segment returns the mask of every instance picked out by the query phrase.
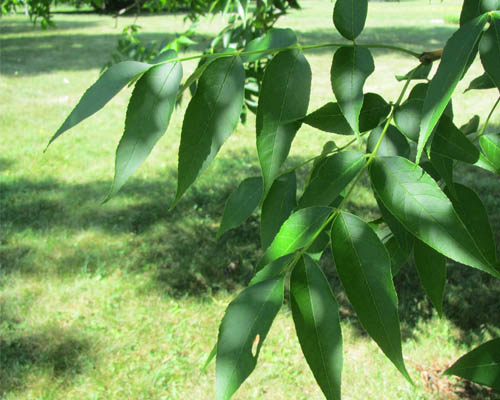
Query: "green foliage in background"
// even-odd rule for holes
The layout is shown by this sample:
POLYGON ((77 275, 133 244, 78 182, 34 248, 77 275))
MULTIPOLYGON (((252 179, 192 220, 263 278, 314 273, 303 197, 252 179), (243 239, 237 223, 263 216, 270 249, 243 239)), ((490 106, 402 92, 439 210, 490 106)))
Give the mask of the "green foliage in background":
MULTIPOLYGON (((453 170, 463 163, 500 175, 500 133, 484 134, 499 97, 479 131, 476 116, 464 127, 457 127, 452 118, 465 110, 453 110, 451 101, 454 90, 478 55, 484 70, 482 84, 471 85, 471 90, 483 90, 487 87, 500 88, 500 13, 496 2, 465 0, 458 29, 448 40, 442 52, 418 54, 407 49, 383 43, 365 43, 355 40, 365 26, 367 2, 363 0, 337 0, 333 14, 334 25, 347 42, 304 45, 292 39, 290 30, 272 29, 249 42, 240 50, 223 41, 221 50, 196 56, 202 60, 193 74, 182 85, 180 63, 194 57, 181 57, 171 48, 152 63, 128 61, 112 66, 89 88, 52 140, 102 108, 124 85, 136 84, 128 107, 124 134, 117 150, 115 177, 110 194, 114 194, 141 163, 167 128, 174 101, 185 88, 197 83, 184 117, 179 151, 177 192, 172 208, 215 157, 238 123, 245 103, 246 75, 256 56, 272 57, 263 64, 256 110, 256 147, 261 169, 261 178, 251 176, 239 186, 227 202, 220 233, 246 220, 257 206, 262 208, 261 231, 263 255, 256 268, 254 280, 229 304, 220 326, 217 344, 212 354, 216 357, 216 399, 230 399, 255 368, 265 339, 286 295, 290 294, 293 320, 304 355, 326 399, 340 399, 343 348, 337 301, 316 260, 320 254, 330 247, 344 290, 363 327, 401 374, 411 383, 402 352, 400 323, 393 277, 413 252, 422 286, 440 313, 446 275, 446 257, 500 279, 500 265, 488 216, 481 200, 471 188, 454 182, 453 170), (386 48, 399 51, 419 61, 403 78, 404 84, 398 99, 386 100, 376 94, 365 93, 364 82, 375 69, 371 49, 386 48), (319 155, 292 168, 284 169, 291 145, 303 124, 354 137, 347 145, 339 147, 329 141, 319 155), (312 74, 305 52, 320 48, 334 49, 330 79, 335 100, 308 114, 312 74), (343 209, 362 179, 369 179, 382 218, 369 222, 343 209), (302 198, 296 199, 297 171, 309 168, 302 198), (429 80, 427 65, 440 59, 436 72, 429 80), (365 153, 349 149, 367 137, 365 153), (414 79, 424 79, 407 94, 414 79), (247 194, 253 189, 261 198, 247 194)), ((445 372, 498 389, 499 343, 495 338, 464 356, 445 372)))

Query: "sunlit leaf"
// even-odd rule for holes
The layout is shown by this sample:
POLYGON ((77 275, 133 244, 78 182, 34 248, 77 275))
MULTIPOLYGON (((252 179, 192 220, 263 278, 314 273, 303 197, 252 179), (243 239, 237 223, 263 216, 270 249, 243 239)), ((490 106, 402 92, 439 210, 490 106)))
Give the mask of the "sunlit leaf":
POLYGON ((282 305, 284 294, 284 276, 260 282, 245 289, 231 302, 227 308, 219 329, 216 359, 216 400, 228 400, 255 368, 260 350, 273 321, 282 305), (258 341, 254 355, 252 352, 252 348, 256 339, 258 341))
POLYGON ((331 85, 339 106, 350 127, 359 138, 360 131, 359 124, 359 118, 363 102, 363 87, 366 80, 374 71, 374 60, 368 48, 353 47, 341 47, 335 52, 331 68, 331 85))
POLYGON ((350 40, 354 40, 362 31, 366 21, 368 6, 368 0, 337 0, 334 7, 333 20, 335 26, 342 36, 350 40))
POLYGON ((142 73, 151 67, 152 65, 140 62, 132 61, 125 61, 114 65, 105 71, 93 85, 89 87, 82 97, 79 102, 50 140, 49 145, 59 136, 66 131, 92 115, 98 111, 124 87, 142 73))
POLYGON ((274 180, 279 175, 279 170, 289 153, 291 144, 300 125, 300 121, 307 113, 311 83, 311 70, 307 61, 299 50, 287 50, 276 55, 266 68, 260 95, 256 119, 257 149, 264 182, 264 195, 268 192, 274 180))
POLYGON ((488 134, 486 135, 482 135, 480 139, 480 145, 487 159, 500 175, 500 134, 488 134))
POLYGON ((304 355, 310 367, 317 382, 327 399, 340 399, 341 387, 341 376, 343 359, 342 350, 342 338, 337 301, 326 278, 320 268, 308 255, 302 257, 292 272, 290 280, 290 294, 292 313, 298 338, 304 355))
MULTIPOLYGON (((329 102, 305 117, 303 122, 320 130, 327 132, 345 135, 352 135, 354 132, 345 118, 338 104, 338 103, 329 102)), ((373 93, 365 93, 363 103, 360 113, 359 120, 359 129, 361 133, 375 128, 387 117, 390 111, 390 106, 380 95, 373 93)))
POLYGON ((238 122, 243 101, 245 73, 243 66, 239 57, 223 57, 215 60, 207 67, 200 78, 197 89, 186 110, 183 123, 179 151, 177 192, 172 208, 178 202, 183 194, 215 157, 221 146, 234 130, 238 122))
MULTIPOLYGON (((386 156, 397 155, 408 158, 410 154, 410 147, 408 142, 404 135, 395 127, 390 124, 381 142, 377 152, 377 156, 386 156)), ((367 151, 369 154, 373 152, 383 130, 383 124, 373 130, 368 137, 367 146, 367 151)))
MULTIPOLYGON (((163 135, 167 128, 174 108, 177 94, 182 76, 182 68, 180 62, 170 62, 151 68, 142 75, 135 85, 127 110, 124 132, 116 151, 115 174, 112 186, 109 193, 108 198, 116 194, 131 175, 148 156, 157 142, 163 135)), ((162 62, 177 57, 176 51, 171 50, 164 55, 162 62)))
POLYGON ((278 258, 302 248, 313 240, 321 231, 325 227, 324 225, 332 210, 330 207, 308 207, 297 211, 290 216, 285 222, 269 247, 264 254, 258 266, 262 267, 278 258))
POLYGON ((477 47, 477 44, 488 18, 487 16, 483 15, 472 20, 460 28, 447 42, 444 48, 440 64, 436 73, 430 83, 423 106, 416 160, 418 165, 423 151, 426 144, 438 121, 446 107, 456 86, 466 70, 469 60, 477 47))
POLYGON ((414 246, 414 257, 415 263, 422 286, 436 309, 439 315, 442 316, 443 298, 446 279, 446 258, 441 254, 436 251, 419 240, 416 240, 414 246))
POLYGON ((277 178, 273 183, 264 201, 262 206, 260 230, 261 243, 264 251, 269 246, 285 221, 290 215, 297 205, 296 193, 297 187, 295 170, 288 173, 277 178))
POLYGON ((226 203, 217 237, 219 237, 225 232, 230 229, 237 227, 247 219, 257 207, 262 197, 262 181, 261 177, 251 177, 242 181, 236 190, 231 194, 226 203))
POLYGON ((382 157, 374 160, 370 167, 371 180, 377 196, 388 210, 408 231, 428 245, 449 258, 462 263, 482 270, 500 278, 498 261, 493 259, 481 250, 473 234, 467 230, 466 226, 453 207, 451 202, 441 190, 435 181, 420 168, 405 158, 397 157, 382 157))
POLYGON ((268 55, 270 50, 281 48, 294 45, 298 41, 293 30, 289 29, 272 28, 262 37, 250 41, 243 51, 244 53, 249 52, 260 52, 255 54, 241 55, 244 62, 253 62, 264 56, 268 55))
POLYGON ((491 387, 500 391, 500 337, 482 344, 456 361, 453 365, 444 372, 444 374, 451 375, 455 375, 483 385, 491 387))
POLYGON ((365 156, 359 152, 349 151, 345 151, 326 157, 322 162, 317 165, 312 173, 310 181, 305 189, 304 193, 299 201, 299 208, 303 208, 313 206, 329 206, 333 200, 339 196, 342 191, 357 174, 365 164, 365 156))
POLYGON ((500 89, 500 13, 492 13, 489 27, 483 35, 479 44, 479 50, 481 61, 486 73, 496 86, 500 89))
POLYGON ((389 256, 383 244, 370 226, 358 217, 349 213, 341 212, 333 222, 331 232, 331 246, 338 274, 347 295, 362 325, 404 377, 411 381, 403 360, 402 352, 400 327, 397 304, 397 295, 393 283, 389 256))

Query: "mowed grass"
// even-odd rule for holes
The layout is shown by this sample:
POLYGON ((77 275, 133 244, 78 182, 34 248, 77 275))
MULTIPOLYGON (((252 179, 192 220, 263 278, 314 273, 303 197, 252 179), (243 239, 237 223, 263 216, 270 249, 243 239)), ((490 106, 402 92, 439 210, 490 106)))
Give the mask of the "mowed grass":
MULTIPOLYGON (((218 158, 172 212, 167 211, 174 195, 179 134, 187 98, 175 113, 165 137, 116 198, 101 206, 113 176, 114 151, 122 131, 126 106, 131 90, 127 89, 108 104, 105 109, 66 134, 43 153, 48 140, 107 61, 122 27, 134 21, 132 17, 119 18, 117 27, 110 17, 85 14, 56 14, 57 29, 45 31, 33 27, 22 15, 10 16, 1 20, 0 109, 1 230, 0 247, 0 395, 2 399, 205 399, 214 398, 214 363, 204 373, 200 370, 216 338, 218 324, 229 301, 250 279, 259 256, 258 214, 216 242, 215 235, 226 198, 242 178, 259 174, 255 145, 254 117, 228 140, 218 158)), ((415 386, 409 385, 364 333, 346 299, 337 276, 328 251, 321 261, 341 305, 345 355, 343 391, 345 399, 499 399, 500 395, 438 374, 469 348, 500 334, 500 285, 481 272, 449 263, 444 319, 438 319, 419 285, 415 269, 409 265, 396 277, 404 339, 403 348, 415 386)), ((235 399, 322 399, 297 342, 287 302, 268 335, 256 370, 236 394, 235 399)), ((455 29, 460 7, 459 2, 371 3, 367 27, 359 40, 400 45, 420 52, 440 48, 455 29)), ((342 40, 332 27, 330 2, 304 0, 302 12, 294 12, 280 20, 280 26, 295 28, 303 44, 342 40)), ((415 60, 393 51, 374 51, 377 70, 367 82, 367 90, 381 93, 394 102, 402 86, 392 76, 404 73, 417 64, 415 60)), ((496 239, 500 243, 500 185, 498 177, 470 168, 460 168, 455 178, 474 187, 488 208, 496 239)), ((477 61, 458 89, 454 104, 457 123, 465 123, 474 113, 484 119, 496 97, 495 91, 461 94, 471 79, 482 72, 477 61)), ((329 77, 332 49, 307 52, 314 73, 310 111, 332 99, 329 77)), ((332 139, 341 145, 346 139, 303 127, 294 141, 289 167, 319 153, 324 142, 332 139)), ((160 40, 186 28, 182 15, 172 16, 140 16, 144 38, 160 40)), ((366 179, 348 207, 367 219, 378 216, 366 179)), ((186 54, 197 53, 223 25, 218 17, 201 24, 197 46, 186 54)), ((500 116, 497 112, 488 131, 500 129, 500 116)), ((185 77, 195 68, 195 61, 185 64, 185 77)))

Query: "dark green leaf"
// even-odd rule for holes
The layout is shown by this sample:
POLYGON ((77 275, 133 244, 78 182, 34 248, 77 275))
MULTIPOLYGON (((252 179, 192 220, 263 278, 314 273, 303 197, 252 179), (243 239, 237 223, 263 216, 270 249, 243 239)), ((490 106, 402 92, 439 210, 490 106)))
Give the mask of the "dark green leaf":
POLYGON ((294 45, 297 41, 295 33, 290 29, 286 29, 272 28, 263 36, 250 41, 243 52, 253 52, 262 51, 261 53, 242 55, 243 62, 253 62, 269 54, 270 50, 281 48, 294 45))
POLYGON ((333 20, 335 26, 341 35, 350 40, 354 40, 362 31, 366 21, 368 5, 368 0, 337 0, 334 7, 333 20))
POLYGON ((427 79, 432 67, 432 63, 428 63, 430 64, 420 64, 405 75, 396 75, 396 79, 399 81, 405 81, 409 79, 414 80, 418 80, 427 79))
POLYGON ((480 137, 480 145, 487 159, 500 175, 500 134, 488 134, 480 137))
POLYGON ((324 251, 328 245, 330 240, 330 237, 325 228, 317 237, 308 249, 307 248, 306 254, 314 260, 314 261, 319 262, 324 251))
POLYGON ((490 89, 495 88, 495 85, 492 80, 488 75, 488 74, 484 73, 484 74, 476 78, 471 81, 468 87, 465 91, 466 92, 470 90, 475 90, 490 89))
POLYGON ((431 150, 430 156, 431 158, 431 163, 435 170, 438 174, 438 181, 440 180, 444 182, 448 188, 452 191, 454 190, 453 171, 454 164, 452 159, 447 157, 442 156, 440 153, 436 153, 431 150))
POLYGON ((262 196, 262 181, 261 177, 251 177, 242 181, 236 190, 231 194, 226 203, 220 227, 216 237, 218 237, 228 230, 237 227, 247 219, 257 207, 262 196))
POLYGON ((152 65, 140 62, 132 61, 125 61, 112 66, 106 70, 92 86, 88 88, 76 106, 61 126, 49 141, 49 145, 59 136, 66 131, 92 115, 99 110, 121 90, 125 86, 143 72, 152 67, 152 65))
MULTIPOLYGON (((107 198, 116 194, 127 180, 143 161, 147 158, 154 146, 167 129, 174 106, 182 75, 182 68, 180 62, 171 62, 154 67, 145 72, 137 82, 134 89, 127 109, 124 132, 116 151, 115 174, 113 183, 107 198)), ((177 52, 169 50, 163 59, 164 61, 177 57, 177 52)))
POLYGON ((350 127, 359 138, 360 131, 359 122, 359 118, 363 102, 363 86, 368 76, 372 74, 375 68, 373 58, 370 52, 367 48, 351 47, 341 47, 335 52, 331 68, 331 85, 339 106, 350 127))
POLYGON ((292 313, 297 335, 304 355, 318 384, 327 399, 341 399, 341 376, 343 359, 342 348, 342 338, 338 308, 338 305, 327 280, 320 268, 311 258, 306 255, 298 262, 291 275, 290 282, 290 293, 292 313))
POLYGON ((391 261, 391 273, 393 277, 396 276, 401 269, 407 261, 409 257, 411 252, 411 248, 405 248, 401 246, 399 242, 394 235, 390 235, 383 243, 390 257, 391 261))
POLYGON ((476 193, 471 189, 461 184, 456 183, 454 186, 454 192, 446 191, 450 198, 454 208, 470 233, 474 238, 481 252, 490 260, 496 260, 497 258, 494 237, 486 209, 483 203, 476 193))
POLYGON ((483 385, 491 387, 500 391, 500 337, 482 344, 456 361, 453 365, 444 372, 444 374, 451 375, 455 375, 483 385))
POLYGON ((430 83, 423 106, 416 160, 418 165, 423 151, 426 144, 438 121, 446 107, 456 86, 466 70, 467 63, 477 47, 477 43, 481 35, 488 18, 487 16, 481 16, 474 19, 461 27, 447 42, 444 48, 442 57, 437 71, 430 83))
POLYGON ((403 360, 402 352, 400 327, 397 304, 397 296, 392 279, 390 259, 385 247, 370 226, 359 218, 351 214, 341 212, 333 222, 331 232, 331 246, 339 277, 350 301, 362 325, 400 372, 411 382, 403 360))
POLYGON ((500 13, 492 13, 490 21, 490 25, 482 37, 479 44, 479 51, 482 64, 486 73, 495 85, 500 89, 500 13))
MULTIPOLYGON (((394 126, 390 125, 387 130, 378 149, 377 154, 379 156, 386 156, 397 155, 408 158, 410 154, 410 147, 408 142, 404 135, 394 126)), ((383 130, 383 125, 380 125, 371 132, 368 138, 367 145, 367 152, 372 154, 383 130)))
POLYGON ((261 229, 260 233, 262 246, 263 250, 267 249, 280 229, 285 220, 288 218, 297 204, 296 193, 297 187, 295 170, 279 177, 275 180, 264 201, 262 206, 261 219, 261 229))
POLYGON ((462 125, 459 129, 466 135, 468 135, 472 133, 477 132, 478 128, 479 128, 480 118, 478 115, 474 115, 466 124, 462 125))
POLYGON ((473 19, 477 17, 481 14, 481 8, 480 6, 481 0, 464 0, 461 12, 460 19, 460 26, 464 25, 465 24, 473 19))
POLYGON ((432 143, 431 151, 447 158, 458 160, 468 163, 473 164, 479 159, 479 151, 475 145, 468 139, 462 131, 455 126, 450 118, 443 116, 438 123, 432 143))
POLYGON ((264 193, 266 194, 270 188, 289 152, 291 144, 300 125, 300 121, 306 114, 309 101, 311 82, 311 70, 307 61, 299 50, 289 50, 280 53, 274 57, 267 67, 263 80, 256 118, 257 148, 264 181, 264 193))
POLYGON ((372 183, 378 197, 390 212, 408 231, 428 245, 451 259, 487 272, 496 277, 500 277, 498 261, 493 260, 481 251, 473 235, 467 230, 466 226, 453 207, 451 202, 440 189, 436 182, 419 167, 406 159, 399 157, 384 157, 375 159, 371 166, 370 171, 372 183))
POLYGON ((275 260, 287 254, 293 253, 310 243, 320 232, 324 227, 324 225, 332 210, 330 207, 309 207, 297 211, 290 216, 285 222, 269 247, 264 254, 258 266, 262 267, 275 260))
POLYGON ((217 344, 216 367, 216 400, 228 400, 255 368, 260 350, 273 321, 282 305, 284 294, 284 276, 260 282, 245 289, 229 304, 219 329, 219 335, 217 344), (255 353, 252 352, 254 341, 258 341, 255 353))
MULTIPOLYGON (((320 130, 327 132, 345 135, 352 135, 354 133, 337 103, 329 102, 314 112, 306 116, 303 122, 320 130)), ((390 111, 390 106, 380 95, 373 93, 365 93, 363 103, 359 118, 359 129, 361 133, 372 129, 378 126, 388 115, 390 111)))
POLYGON ((409 253, 413 247, 414 238, 399 221, 385 206, 377 196, 376 199, 380 211, 384 221, 390 229, 393 234, 398 242, 400 246, 404 251, 409 253))
POLYGON ((226 57, 217 59, 206 68, 199 81, 198 87, 186 110, 182 130, 179 151, 177 192, 172 208, 178 202, 183 194, 214 158, 222 145, 235 129, 240 115, 243 101, 245 73, 243 66, 239 57, 226 57))
POLYGON ((333 200, 339 196, 342 191, 357 174, 365 164, 365 156, 360 153, 352 151, 344 151, 325 158, 322 162, 318 164, 312 174, 311 179, 302 196, 299 202, 299 208, 303 208, 313 206, 329 206, 333 200))
POLYGON ((442 308, 445 284, 446 282, 446 258, 441 254, 436 251, 419 240, 416 240, 414 246, 414 258, 419 277, 423 287, 440 316, 442 316, 442 308))

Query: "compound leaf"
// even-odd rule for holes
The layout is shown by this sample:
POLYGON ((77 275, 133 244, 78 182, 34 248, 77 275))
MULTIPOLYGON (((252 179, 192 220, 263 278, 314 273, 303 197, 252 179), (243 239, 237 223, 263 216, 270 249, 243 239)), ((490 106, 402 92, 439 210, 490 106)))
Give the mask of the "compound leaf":
POLYGON ((261 347, 276 315, 281 307, 284 296, 284 275, 273 279, 262 281, 243 290, 228 306, 220 326, 217 345, 216 364, 216 400, 228 400, 255 368, 261 347), (252 352, 254 341, 258 341, 256 351, 252 352))
POLYGON ((237 189, 231 194, 226 203, 217 237, 219 237, 225 232, 240 225, 242 223, 248 218, 257 207, 262 196, 262 177, 252 177, 246 179, 240 183, 237 189))
POLYGON ((483 15, 472 20, 461 27, 447 42, 444 48, 440 64, 437 71, 429 85, 423 106, 419 137, 417 150, 416 163, 418 164, 425 146, 438 121, 446 107, 456 86, 466 70, 469 61, 476 50, 478 41, 481 36, 484 27, 488 19, 487 15, 483 15))
POLYGON ((426 244, 447 257, 462 263, 479 269, 489 273, 496 277, 500 277, 498 261, 482 251, 474 236, 467 228, 450 201, 431 177, 419 167, 405 158, 397 157, 382 157, 374 160, 370 167, 371 180, 377 196, 383 204, 398 221, 411 233, 426 244))
POLYGON ((391 262, 387 251, 377 235, 370 226, 358 217, 342 211, 333 222, 331 230, 331 247, 338 274, 347 295, 362 325, 386 355, 406 379, 411 380, 404 363, 402 352, 400 326, 397 304, 397 296, 392 279, 391 262))
MULTIPOLYGON (((127 109, 124 132, 116 151, 115 168, 115 174, 112 186, 108 195, 108 199, 119 191, 122 186, 143 161, 147 158, 154 146, 167 129, 174 106, 182 75, 182 67, 180 62, 171 62, 152 67, 143 74, 137 82, 134 89, 127 109)), ((163 61, 175 58, 178 54, 170 49, 164 56, 163 61)))
POLYGON ((298 338, 304 355, 310 367, 317 382, 327 399, 341 399, 341 376, 343 359, 342 352, 342 336, 337 302, 333 294, 329 283, 317 263, 306 254, 293 269, 290 280, 290 293, 292 314, 298 338))
POLYGON ((458 376, 480 384, 488 386, 495 389, 500 390, 500 337, 482 344, 456 361, 453 365, 444 372, 444 374, 458 376))
POLYGON ((124 87, 142 73, 152 67, 152 65, 140 62, 132 61, 125 61, 114 65, 104 72, 94 84, 88 88, 76 106, 50 140, 49 145, 59 136, 93 114, 101 109, 108 102, 124 87))
POLYGON ((185 113, 181 134, 181 138, 179 150, 177 192, 172 208, 178 202, 183 194, 215 157, 221 146, 234 130, 238 122, 242 107, 244 90, 245 72, 241 60, 237 57, 224 57, 212 61, 201 75, 196 92, 189 104, 185 113))
POLYGON ((264 195, 268 192, 290 150, 291 144, 300 125, 300 120, 306 115, 309 101, 311 82, 311 70, 307 61, 301 52, 297 50, 289 50, 278 53, 269 64, 266 69, 259 98, 256 120, 257 144, 257 149, 263 176, 264 186, 264 195))
POLYGON ((359 118, 363 102, 363 87, 366 80, 374 71, 374 60, 368 48, 352 47, 341 47, 335 52, 331 68, 331 85, 339 106, 350 127, 359 138, 360 133, 359 118))

